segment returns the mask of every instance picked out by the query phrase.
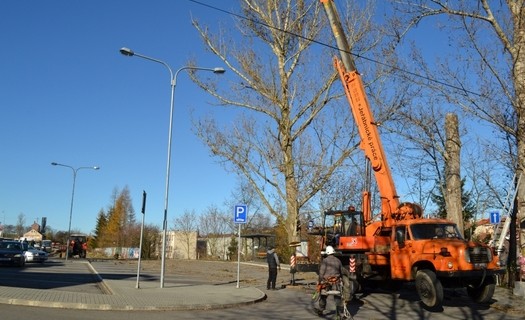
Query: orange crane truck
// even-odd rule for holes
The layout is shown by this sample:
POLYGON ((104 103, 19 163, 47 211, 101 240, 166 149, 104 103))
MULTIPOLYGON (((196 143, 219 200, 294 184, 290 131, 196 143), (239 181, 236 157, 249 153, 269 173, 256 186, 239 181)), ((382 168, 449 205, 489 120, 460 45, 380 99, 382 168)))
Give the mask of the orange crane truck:
POLYGON ((504 272, 495 254, 490 247, 465 240, 455 223, 447 220, 424 218, 421 207, 415 203, 400 202, 396 190, 380 137, 370 108, 361 77, 356 68, 335 7, 333 0, 320 0, 324 7, 337 43, 341 58, 334 58, 335 67, 338 72, 359 131, 361 141, 360 145, 373 171, 381 201, 381 220, 372 220, 369 190, 364 190, 363 195, 362 211, 357 211, 352 206, 347 210, 332 210, 324 212, 322 228, 314 228, 321 237, 321 249, 331 244, 336 250, 337 255, 349 272, 350 285, 345 288, 351 292, 345 296, 352 296, 370 280, 382 280, 386 283, 399 283, 414 282, 419 296, 423 304, 430 308, 441 308, 445 288, 465 288, 469 296, 476 302, 485 303, 491 301, 495 288, 495 276, 504 272))

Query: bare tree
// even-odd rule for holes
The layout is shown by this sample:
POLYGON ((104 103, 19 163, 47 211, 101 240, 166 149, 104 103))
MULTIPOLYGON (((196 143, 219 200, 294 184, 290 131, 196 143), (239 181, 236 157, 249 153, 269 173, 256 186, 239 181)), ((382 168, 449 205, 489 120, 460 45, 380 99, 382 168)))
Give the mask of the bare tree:
POLYGON ((505 189, 509 187, 513 175, 507 170, 503 169, 497 170, 500 168, 501 154, 495 153, 492 145, 484 145, 485 141, 480 141, 477 138, 476 140, 465 142, 478 147, 474 148, 471 147, 463 162, 468 164, 463 166, 464 171, 472 182, 472 190, 473 200, 478 207, 475 212, 482 213, 491 208, 503 207, 508 190, 505 189), (500 187, 501 183, 500 179, 510 182, 500 187))
MULTIPOLYGON (((450 103, 461 108, 467 114, 482 120, 497 130, 500 141, 498 153, 500 159, 505 159, 504 164, 510 171, 522 171, 525 163, 525 22, 525 1, 491 1, 487 0, 473 1, 464 0, 460 1, 421 0, 417 1, 393 1, 395 8, 402 14, 394 19, 396 34, 400 40, 419 25, 433 17, 440 23, 436 28, 448 32, 450 47, 455 49, 447 51, 445 56, 436 61, 434 68, 428 67, 428 62, 421 58, 412 57, 417 63, 411 64, 420 68, 413 71, 423 76, 413 80, 432 89, 434 96, 441 98, 444 104, 450 103), (436 81, 428 82, 429 76, 436 81)), ((521 207, 525 206, 525 179, 523 179, 518 194, 521 207)), ((525 214, 525 208, 521 208, 520 213, 525 214)))
POLYGON ((206 210, 206 211, 199 216, 199 230, 200 236, 207 236, 207 241, 208 251, 211 256, 215 257, 218 255, 219 245, 219 240, 218 236, 223 235, 227 233, 231 233, 230 227, 227 220, 233 220, 233 215, 227 215, 219 210, 219 208, 215 205, 210 205, 206 210))
POLYGON ((430 95, 424 99, 417 99, 398 110, 393 121, 384 126, 390 134, 385 136, 387 141, 386 146, 391 151, 393 167, 400 175, 408 178, 402 182, 398 181, 398 185, 403 185, 406 192, 403 197, 405 199, 410 198, 414 201, 420 203, 430 215, 428 204, 437 182, 445 182, 445 176, 443 171, 446 154, 445 147, 446 139, 444 129, 445 112, 430 95))
POLYGON ((183 215, 175 219, 174 223, 175 227, 176 235, 180 241, 186 254, 185 255, 189 260, 191 256, 192 248, 196 248, 196 238, 195 236, 197 232, 197 222, 198 220, 195 211, 191 211, 185 210, 183 215))
MULTIPOLYGON (((236 188, 232 191, 231 196, 225 203, 226 207, 231 209, 229 216, 229 222, 232 222, 233 212, 234 205, 241 204, 247 205, 248 209, 247 223, 245 224, 244 229, 249 231, 258 232, 270 229, 275 222, 269 214, 267 209, 262 203, 254 187, 245 179, 239 178, 236 188)), ((237 229, 233 223, 229 223, 231 232, 235 233, 237 229)))
MULTIPOLYGON (((215 34, 194 20, 193 25, 200 33, 208 49, 228 67, 232 81, 228 90, 221 91, 217 85, 197 78, 197 74, 192 74, 192 79, 223 105, 236 107, 237 120, 223 126, 212 116, 198 122, 195 126, 198 135, 224 164, 240 175, 251 185, 266 209, 286 229, 289 242, 297 240, 296 225, 301 210, 316 207, 312 203, 331 179, 336 177, 358 145, 356 133, 346 101, 342 100, 342 86, 333 86, 336 78, 330 58, 335 52, 328 54, 319 46, 312 46, 314 39, 330 39, 319 3, 315 1, 287 0, 240 0, 243 19, 238 19, 237 32, 244 40, 233 41, 232 31, 215 34)), ((375 30, 366 10, 354 10, 348 20, 353 22, 349 42, 355 45, 355 50, 365 52, 378 46, 377 34, 369 31, 375 30)))
POLYGON ((501 175, 497 174, 494 168, 498 168, 494 163, 499 161, 499 157, 494 157, 492 153, 484 146, 476 141, 472 141, 474 145, 479 146, 478 148, 472 148, 464 157, 462 170, 471 182, 470 196, 472 201, 475 205, 475 215, 472 220, 477 221, 482 218, 481 214, 492 208, 501 207, 505 201, 504 196, 505 192, 496 188, 499 182, 493 180, 499 180, 501 175))
POLYGON ((25 227, 26 220, 25 222, 25 217, 24 213, 20 213, 17 217, 17 222, 15 228, 17 236, 20 237, 25 233, 26 225, 25 227))
POLYGON ((215 205, 210 205, 199 217, 199 229, 200 235, 206 236, 209 235, 216 235, 225 233, 229 231, 227 226, 225 222, 228 218, 232 219, 233 215, 228 216, 223 212, 215 205))

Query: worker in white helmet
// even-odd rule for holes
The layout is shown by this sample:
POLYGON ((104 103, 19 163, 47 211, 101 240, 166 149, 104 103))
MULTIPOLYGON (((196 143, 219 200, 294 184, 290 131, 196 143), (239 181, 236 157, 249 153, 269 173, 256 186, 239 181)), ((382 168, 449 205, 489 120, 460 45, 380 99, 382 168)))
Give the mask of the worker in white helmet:
MULTIPOLYGON (((321 290, 319 300, 319 307, 318 314, 322 315, 326 307, 327 299, 328 295, 327 292, 341 291, 341 281, 343 274, 343 266, 340 260, 334 256, 335 251, 332 246, 327 246, 325 250, 326 257, 321 262, 318 282, 323 289, 321 290)), ((341 294, 334 294, 334 300, 337 308, 336 315, 340 315, 343 314, 343 307, 341 301, 341 294)))

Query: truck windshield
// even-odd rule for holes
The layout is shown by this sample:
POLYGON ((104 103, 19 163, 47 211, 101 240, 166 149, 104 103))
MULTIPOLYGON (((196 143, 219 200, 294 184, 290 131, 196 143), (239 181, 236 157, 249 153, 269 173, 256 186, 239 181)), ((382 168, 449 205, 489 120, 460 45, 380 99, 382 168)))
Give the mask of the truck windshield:
POLYGON ((432 239, 453 238, 462 239, 461 235, 458 231, 456 224, 415 224, 410 227, 413 240, 432 239))

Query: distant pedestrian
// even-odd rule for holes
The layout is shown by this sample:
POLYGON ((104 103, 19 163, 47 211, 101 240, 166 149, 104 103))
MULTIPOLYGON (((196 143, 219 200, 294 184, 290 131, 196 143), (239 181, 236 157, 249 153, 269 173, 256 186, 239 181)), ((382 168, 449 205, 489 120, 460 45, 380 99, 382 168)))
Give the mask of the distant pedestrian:
POLYGON ((273 247, 269 247, 269 249, 267 252, 267 259, 269 274, 267 283, 267 287, 268 291, 270 289, 275 290, 276 288, 276 281, 277 277, 278 269, 280 270, 280 264, 278 256, 275 251, 273 247))

